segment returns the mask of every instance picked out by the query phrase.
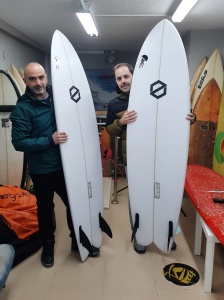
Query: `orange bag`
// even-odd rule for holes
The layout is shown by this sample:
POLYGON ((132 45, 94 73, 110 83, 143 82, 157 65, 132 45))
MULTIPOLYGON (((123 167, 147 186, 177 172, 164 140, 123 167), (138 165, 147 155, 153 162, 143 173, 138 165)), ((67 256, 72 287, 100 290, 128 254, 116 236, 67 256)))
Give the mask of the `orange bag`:
POLYGON ((4 185, 0 185, 0 215, 2 215, 3 219, 10 229, 13 230, 19 239, 24 239, 39 231, 37 216, 37 212, 36 197, 30 193, 26 190, 14 186, 4 185))

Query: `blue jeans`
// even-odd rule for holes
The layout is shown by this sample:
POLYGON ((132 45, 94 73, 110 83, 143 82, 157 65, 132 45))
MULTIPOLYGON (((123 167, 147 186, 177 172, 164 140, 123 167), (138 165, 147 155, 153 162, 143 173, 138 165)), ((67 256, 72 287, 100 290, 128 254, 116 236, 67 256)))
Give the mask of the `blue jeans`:
POLYGON ((7 279, 12 266, 13 261, 15 253, 14 249, 11 245, 7 244, 1 244, 0 247, 0 292, 4 286, 7 279))

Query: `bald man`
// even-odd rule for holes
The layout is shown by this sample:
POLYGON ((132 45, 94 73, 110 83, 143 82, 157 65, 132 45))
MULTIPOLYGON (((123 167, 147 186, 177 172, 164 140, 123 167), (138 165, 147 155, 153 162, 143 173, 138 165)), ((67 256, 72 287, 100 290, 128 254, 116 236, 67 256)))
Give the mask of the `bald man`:
MULTIPOLYGON (((26 160, 28 164, 29 173, 33 182, 35 193, 37 200, 39 230, 42 238, 43 248, 41 256, 41 262, 44 267, 51 267, 54 263, 54 247, 55 241, 53 216, 52 212, 54 208, 54 191, 58 194, 66 207, 67 218, 67 222, 70 232, 72 252, 78 252, 78 247, 72 221, 68 200, 59 146, 59 144, 66 143, 68 139, 67 133, 57 131, 54 109, 52 89, 47 83, 47 75, 43 66, 36 62, 32 62, 25 67, 24 74, 24 78, 26 85, 26 93, 19 98, 13 111, 10 116, 12 124, 12 143, 15 150, 24 152, 26 160)), ((92 252, 88 255, 92 257, 98 256, 100 250, 92 246, 92 252)))

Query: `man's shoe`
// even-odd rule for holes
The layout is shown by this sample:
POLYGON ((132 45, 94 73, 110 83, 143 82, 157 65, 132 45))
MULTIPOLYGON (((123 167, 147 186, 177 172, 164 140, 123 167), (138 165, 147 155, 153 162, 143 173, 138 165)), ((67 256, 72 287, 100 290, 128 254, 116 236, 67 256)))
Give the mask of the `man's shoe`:
POLYGON ((54 264, 54 247, 55 241, 53 240, 48 240, 43 243, 43 250, 41 256, 41 262, 43 266, 49 268, 47 267, 52 267, 54 264))
POLYGON ((76 240, 72 238, 71 249, 72 252, 75 253, 79 253, 77 242, 76 240))
POLYGON ((177 244, 175 242, 174 240, 171 248, 171 250, 176 250, 177 246, 177 244))
POLYGON ((88 253, 90 254, 87 256, 92 257, 97 257, 99 255, 100 251, 100 249, 96 247, 92 246, 92 251, 88 253))
MULTIPOLYGON (((97 257, 99 255, 100 251, 100 249, 93 246, 92 247, 92 251, 88 253, 90 254, 87 256, 92 257, 97 257)), ((74 253, 79 253, 79 251, 78 246, 76 241, 72 239, 71 250, 74 253)))
POLYGON ((142 254, 144 254, 146 251, 146 246, 139 245, 135 240, 134 245, 134 249, 137 253, 142 254))

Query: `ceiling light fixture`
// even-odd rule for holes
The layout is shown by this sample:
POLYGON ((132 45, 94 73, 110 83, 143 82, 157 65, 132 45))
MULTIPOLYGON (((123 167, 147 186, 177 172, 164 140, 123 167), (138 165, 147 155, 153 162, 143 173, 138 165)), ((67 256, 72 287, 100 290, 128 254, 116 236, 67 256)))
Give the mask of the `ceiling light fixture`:
POLYGON ((89 35, 92 37, 99 37, 99 34, 95 24, 92 16, 90 12, 79 12, 81 13, 76 13, 76 14, 87 33, 89 35))
POLYGON ((181 22, 193 7, 197 2, 199 0, 182 0, 182 1, 174 13, 172 17, 172 21, 175 22, 181 22))

